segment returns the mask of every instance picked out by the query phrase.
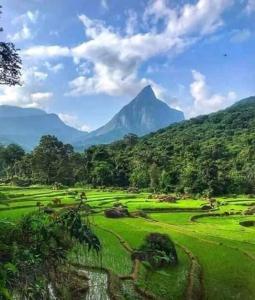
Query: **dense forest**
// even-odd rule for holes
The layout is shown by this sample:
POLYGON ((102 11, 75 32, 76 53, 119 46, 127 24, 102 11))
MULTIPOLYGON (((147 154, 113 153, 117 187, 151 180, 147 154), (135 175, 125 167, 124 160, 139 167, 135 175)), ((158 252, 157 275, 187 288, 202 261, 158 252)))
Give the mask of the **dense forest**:
POLYGON ((0 151, 0 173, 3 182, 25 185, 40 183, 50 185, 56 183, 66 185, 71 185, 82 183, 98 186, 136 187, 140 189, 149 189, 153 191, 200 194, 204 193, 217 195, 229 193, 255 193, 255 96, 243 100, 225 110, 179 123, 141 138, 130 133, 121 140, 108 145, 92 146, 83 153, 75 153, 71 145, 66 145, 51 136, 43 136, 38 146, 30 153, 26 154, 22 148, 17 145, 1 146, 0 151))

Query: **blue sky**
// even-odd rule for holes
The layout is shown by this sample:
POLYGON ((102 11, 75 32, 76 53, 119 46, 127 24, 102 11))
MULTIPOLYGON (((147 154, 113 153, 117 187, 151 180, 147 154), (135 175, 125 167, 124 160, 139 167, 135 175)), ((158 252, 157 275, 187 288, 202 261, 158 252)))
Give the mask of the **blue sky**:
POLYGON ((228 106, 240 99, 255 94, 255 0, 194 0, 190 1, 160 0, 92 0, 25 0, 2 0, 3 11, 1 22, 4 29, 2 40, 13 41, 21 51, 23 62, 23 87, 0 87, 0 104, 7 104, 25 107, 38 107, 57 114, 68 124, 84 130, 93 130, 107 122, 119 109, 133 98, 144 86, 151 84, 158 97, 173 107, 183 110, 187 118, 219 110, 228 106))

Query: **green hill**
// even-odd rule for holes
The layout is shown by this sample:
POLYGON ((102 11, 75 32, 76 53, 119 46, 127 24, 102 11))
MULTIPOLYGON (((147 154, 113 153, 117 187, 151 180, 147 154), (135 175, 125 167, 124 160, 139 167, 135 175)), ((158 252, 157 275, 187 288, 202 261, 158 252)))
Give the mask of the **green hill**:
POLYGON ((204 192, 217 194, 230 193, 255 193, 255 97, 250 97, 239 102, 227 109, 208 115, 181 122, 139 139, 134 136, 128 136, 121 141, 105 146, 99 146, 88 149, 86 156, 89 161, 89 178, 92 183, 126 185, 131 184, 140 188, 149 187, 166 191, 174 191, 198 193, 204 192))

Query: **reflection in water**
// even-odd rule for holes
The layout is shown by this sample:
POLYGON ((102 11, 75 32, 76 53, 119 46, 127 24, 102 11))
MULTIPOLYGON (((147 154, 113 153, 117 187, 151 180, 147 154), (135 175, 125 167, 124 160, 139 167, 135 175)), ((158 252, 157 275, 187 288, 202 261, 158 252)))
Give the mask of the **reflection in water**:
POLYGON ((55 293, 53 287, 51 283, 48 284, 49 298, 51 300, 57 300, 57 296, 56 298, 55 293))
POLYGON ((107 292, 108 282, 108 278, 107 273, 93 270, 79 270, 82 272, 89 278, 89 289, 86 295, 85 300, 110 300, 110 299, 107 292))

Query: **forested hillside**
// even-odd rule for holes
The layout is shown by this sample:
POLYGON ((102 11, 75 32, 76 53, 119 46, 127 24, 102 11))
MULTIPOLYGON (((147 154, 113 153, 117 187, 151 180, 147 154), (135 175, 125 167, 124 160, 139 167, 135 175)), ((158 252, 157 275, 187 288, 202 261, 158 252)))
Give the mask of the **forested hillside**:
POLYGON ((127 137, 123 140, 105 147, 93 147, 86 152, 89 168, 89 179, 93 182, 100 178, 100 184, 106 185, 110 184, 123 185, 131 184, 140 188, 149 187, 160 190, 199 193, 205 192, 217 194, 230 193, 253 193, 255 188, 255 96, 241 101, 226 110, 205 116, 201 116, 169 127, 154 134, 149 135, 141 139, 137 139, 133 136, 127 137))
POLYGON ((39 146, 30 154, 24 154, 20 148, 14 145, 0 148, 0 161, 2 179, 9 182, 14 180, 21 182, 51 184, 58 182, 69 186, 77 182, 81 182, 98 186, 117 186, 122 187, 133 186, 139 188, 148 188, 154 191, 215 194, 238 193, 255 193, 255 96, 241 101, 226 110, 205 116, 201 116, 172 126, 141 138, 131 134, 127 135, 124 139, 109 145, 102 145, 90 147, 83 153, 75 153, 70 145, 65 145, 52 136, 46 136, 42 138, 39 146))

